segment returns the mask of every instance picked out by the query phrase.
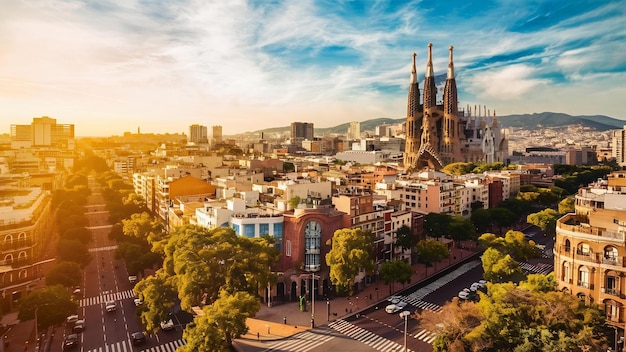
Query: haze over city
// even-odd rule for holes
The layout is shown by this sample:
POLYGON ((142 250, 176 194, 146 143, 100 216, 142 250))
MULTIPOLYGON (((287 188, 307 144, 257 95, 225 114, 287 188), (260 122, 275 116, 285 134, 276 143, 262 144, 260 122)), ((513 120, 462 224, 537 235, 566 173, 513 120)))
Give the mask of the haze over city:
POLYGON ((414 1, 239 1, 217 2, 194 1, 154 2, 132 1, 31 1, 1 2, 0 7, 0 119, 5 122, 0 133, 7 133, 11 124, 29 124, 33 117, 46 115, 76 126, 76 136, 103 136, 138 130, 148 133, 185 132, 190 124, 223 125, 224 135, 287 125, 294 121, 314 122, 316 127, 329 127, 341 123, 382 117, 405 118, 412 52, 417 52, 417 70, 421 88, 426 63, 427 43, 432 42, 435 75, 446 73, 449 45, 453 45, 460 106, 481 104, 501 115, 550 111, 579 115, 604 115, 626 120, 626 106, 620 98, 626 95, 626 55, 623 39, 626 34, 626 5, 620 1, 454 1, 436 2, 414 1))

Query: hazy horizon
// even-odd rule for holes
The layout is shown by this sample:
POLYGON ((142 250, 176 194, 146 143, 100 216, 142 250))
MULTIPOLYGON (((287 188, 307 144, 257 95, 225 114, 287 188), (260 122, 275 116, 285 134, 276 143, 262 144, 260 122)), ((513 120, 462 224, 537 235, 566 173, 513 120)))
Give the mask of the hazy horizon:
POLYGON ((30 124, 33 117, 50 116, 62 124, 75 124, 77 136, 106 136, 141 131, 147 133, 187 133, 189 124, 222 125, 224 136, 286 125, 296 121, 313 123, 320 128, 384 117, 394 119, 405 117, 412 53, 416 52, 418 77, 422 86, 429 42, 433 42, 433 62, 436 75, 446 73, 449 46, 454 45, 454 63, 460 107, 481 105, 501 116, 549 111, 574 115, 604 115, 622 120, 626 119, 626 105, 617 100, 626 95, 626 53, 623 38, 626 34, 626 4, 620 1, 460 1, 433 2, 401 0, 359 1, 231 1, 222 3, 188 0, 167 2, 115 1, 32 0, 0 3, 0 38, 3 44, 0 66, 0 117, 5 123, 0 133, 8 133, 11 124, 30 124))

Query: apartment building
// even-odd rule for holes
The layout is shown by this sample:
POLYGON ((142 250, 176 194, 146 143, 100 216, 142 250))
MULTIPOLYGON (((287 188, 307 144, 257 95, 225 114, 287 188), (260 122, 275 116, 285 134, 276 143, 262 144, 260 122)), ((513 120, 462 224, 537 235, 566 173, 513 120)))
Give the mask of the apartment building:
POLYGON ((2 184, 0 194, 3 201, 0 212, 0 286, 2 307, 4 311, 8 311, 16 307, 19 299, 29 293, 31 283, 40 279, 43 274, 39 269, 42 253, 40 252, 48 238, 52 224, 50 210, 50 194, 41 187, 29 187, 27 176, 11 175, 4 175, 0 180, 2 184))
POLYGON ((566 214, 557 221, 554 254, 554 270, 559 289, 575 295, 588 304, 599 304, 604 307, 607 323, 614 327, 623 340, 626 321, 626 312, 624 308, 626 304, 626 210, 626 171, 621 171, 610 174, 607 180, 600 180, 578 190, 575 203, 575 213, 566 214))

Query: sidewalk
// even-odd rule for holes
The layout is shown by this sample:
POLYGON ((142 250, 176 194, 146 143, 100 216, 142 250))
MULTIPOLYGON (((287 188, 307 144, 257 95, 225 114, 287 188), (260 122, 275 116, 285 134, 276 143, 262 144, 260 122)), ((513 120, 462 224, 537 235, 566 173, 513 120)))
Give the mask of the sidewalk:
POLYGON ((299 310, 298 302, 288 302, 270 307, 264 304, 254 318, 248 318, 247 323, 249 330, 241 339, 267 341, 283 339, 300 332, 305 331, 311 328, 311 321, 314 317, 315 326, 320 326, 349 315, 367 307, 377 305, 383 307, 387 305, 386 298, 391 295, 397 293, 446 269, 453 265, 466 260, 471 256, 477 253, 474 245, 474 250, 452 248, 450 257, 428 268, 423 264, 413 265, 414 272, 410 283, 405 285, 394 283, 392 289, 383 282, 376 282, 350 297, 338 297, 327 301, 319 300, 314 301, 315 310, 313 318, 311 312, 311 304, 307 305, 307 311, 303 312, 299 310))

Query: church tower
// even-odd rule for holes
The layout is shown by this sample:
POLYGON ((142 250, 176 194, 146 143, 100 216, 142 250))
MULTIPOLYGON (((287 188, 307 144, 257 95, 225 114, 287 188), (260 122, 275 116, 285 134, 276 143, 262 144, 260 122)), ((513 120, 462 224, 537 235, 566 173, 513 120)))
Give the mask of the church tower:
POLYGON ((449 46, 449 62, 447 72, 447 76, 443 96, 443 112, 442 135, 440 142, 440 155, 444 164, 452 163, 461 159, 460 151, 459 134, 460 128, 459 123, 458 102, 457 89, 454 72, 453 59, 453 46, 449 46))
POLYGON ((412 72, 411 72, 407 106, 407 118, 405 127, 406 131, 405 147, 404 160, 404 164, 407 168, 416 163, 421 140, 422 126, 422 107, 420 101, 420 93, 417 79, 416 64, 416 53, 413 53, 412 72))

